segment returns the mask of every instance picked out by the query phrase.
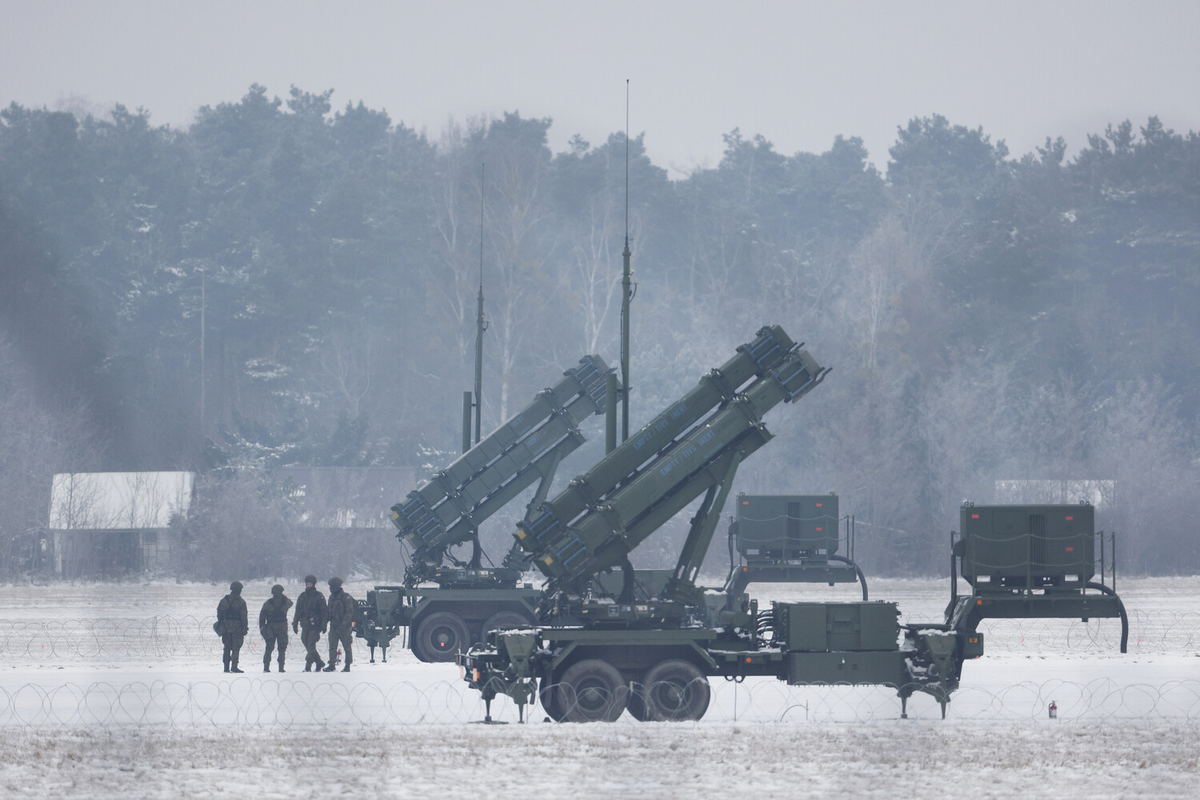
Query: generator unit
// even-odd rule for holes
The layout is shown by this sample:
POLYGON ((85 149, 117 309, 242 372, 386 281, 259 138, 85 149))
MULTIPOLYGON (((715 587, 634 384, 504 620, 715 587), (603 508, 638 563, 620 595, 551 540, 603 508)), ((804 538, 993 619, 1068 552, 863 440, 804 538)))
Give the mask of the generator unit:
POLYGON ((811 602, 774 603, 774 626, 777 644, 787 651, 893 651, 899 648, 900 630, 898 605, 888 601, 831 603, 811 602))
POLYGON ((960 511, 960 538, 961 571, 963 578, 978 589, 1019 587, 1084 586, 1095 574, 1095 545, 1094 510, 1091 505, 996 506, 963 506, 960 511))
POLYGON ((773 604, 775 644, 786 653, 786 671, 783 678, 790 684, 860 684, 864 683, 900 685, 906 680, 906 660, 912 653, 900 649, 902 634, 897 603, 871 602, 829 603, 807 602, 773 604))

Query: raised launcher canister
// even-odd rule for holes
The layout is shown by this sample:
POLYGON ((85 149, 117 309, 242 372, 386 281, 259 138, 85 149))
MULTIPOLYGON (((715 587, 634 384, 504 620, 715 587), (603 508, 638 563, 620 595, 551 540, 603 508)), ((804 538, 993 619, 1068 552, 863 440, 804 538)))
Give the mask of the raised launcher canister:
POLYGON ((1001 505, 979 506, 967 503, 960 510, 960 533, 952 532, 952 599, 946 610, 947 622, 956 629, 974 631, 981 619, 992 618, 1120 618, 1122 623, 1121 653, 1127 650, 1128 624, 1126 610, 1115 590, 1115 534, 1107 534, 1109 548, 1106 555, 1104 532, 1096 532, 1092 505, 1001 505), (960 574, 972 587, 971 594, 959 597, 956 577, 960 574), (1097 541, 1101 556, 1097 560, 1097 541), (1111 575, 1112 585, 1105 581, 1111 575))
POLYGON ((849 518, 844 521, 848 556, 839 555, 842 525, 837 495, 752 495, 742 493, 736 497, 736 514, 729 527, 731 569, 726 588, 736 594, 742 594, 749 584, 759 582, 782 583, 819 583, 860 582, 864 601, 869 600, 865 576, 853 560, 853 527, 849 518))
POLYGON ((736 356, 703 378, 695 388, 669 407, 590 470, 572 480, 566 489, 517 526, 517 543, 534 557, 534 564, 551 579, 552 586, 577 591, 581 580, 626 562, 628 553, 660 526, 702 494, 710 493, 697 516, 707 520, 708 529, 698 535, 697 544, 703 545, 697 553, 684 552, 676 573, 677 583, 694 580, 694 570, 682 563, 703 556, 717 518, 709 510, 719 513, 740 462, 772 438, 762 421, 763 414, 779 403, 796 401, 819 383, 827 373, 778 326, 763 327, 752 342, 739 346, 736 356))
MULTIPOLYGON (((482 522, 494 514, 538 479, 543 480, 540 495, 530 507, 535 507, 543 497, 560 460, 585 441, 576 426, 589 416, 605 413, 606 376, 612 371, 597 354, 582 357, 577 367, 566 371, 557 385, 538 394, 532 403, 434 477, 424 486, 409 493, 407 500, 392 507, 392 518, 399 531, 397 537, 412 545, 414 565, 427 561, 438 562, 440 550, 467 541, 482 522)), ((418 574, 417 579, 430 579, 432 575, 418 574)))
POLYGON ((388 644, 407 628, 412 652, 423 662, 447 662, 497 627, 533 622, 540 593, 531 584, 517 585, 526 564, 515 547, 499 567, 483 568, 477 533, 479 525, 520 496, 525 489, 538 482, 528 508, 535 508, 544 500, 561 460, 585 440, 577 425, 587 417, 604 411, 608 375, 613 372, 598 355, 589 355, 567 371, 554 387, 539 392, 530 404, 393 508, 392 517, 399 531, 397 538, 412 545, 412 556, 403 587, 379 587, 369 595, 365 621, 357 635, 383 648, 385 661, 388 644), (470 563, 454 559, 449 549, 469 542, 474 546, 470 563))

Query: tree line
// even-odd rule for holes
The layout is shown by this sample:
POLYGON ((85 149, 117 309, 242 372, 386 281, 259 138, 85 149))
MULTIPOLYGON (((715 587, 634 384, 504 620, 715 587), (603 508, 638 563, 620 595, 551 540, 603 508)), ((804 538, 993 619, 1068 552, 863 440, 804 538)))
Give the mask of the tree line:
MULTIPOLYGON (((839 135, 823 153, 780 154, 766 138, 729 132, 722 161, 673 180, 645 154, 644 139, 617 132, 596 145, 576 136, 562 153, 547 145, 551 120, 506 113, 423 134, 360 102, 335 109, 331 91, 275 97, 256 84, 240 100, 202 108, 186 129, 153 125, 150 112, 117 106, 103 117, 12 105, 0 112, 0 460, 0 572, 19 572, 44 514, 49 471, 183 469, 244 481, 245 465, 415 465, 428 473, 450 459, 457 445, 461 391, 470 388, 481 261, 486 306, 484 428, 497 426, 586 352, 617 362, 622 249, 628 221, 637 288, 632 317, 632 423, 644 423, 766 323, 780 323, 834 373, 816 393, 766 420, 777 441, 742 466, 738 492, 836 492, 859 523, 859 560, 878 575, 945 572, 946 541, 963 501, 991 502, 997 480, 1108 481, 1097 524, 1120 531, 1125 568, 1150 572, 1196 571, 1200 556, 1190 511, 1200 485, 1196 440, 1200 393, 1200 135, 1169 131, 1158 119, 1110 125, 1069 158, 1061 137, 1018 157, 990 135, 935 115, 901 124, 885 165, 877 168, 859 138, 839 135), (624 208, 627 149, 630 207, 624 208)), ((598 425, 565 474, 583 471, 600 452, 598 425)), ((679 533, 678 522, 638 557, 666 560, 679 533)), ((488 535, 501 548, 509 535, 499 523, 488 535)))

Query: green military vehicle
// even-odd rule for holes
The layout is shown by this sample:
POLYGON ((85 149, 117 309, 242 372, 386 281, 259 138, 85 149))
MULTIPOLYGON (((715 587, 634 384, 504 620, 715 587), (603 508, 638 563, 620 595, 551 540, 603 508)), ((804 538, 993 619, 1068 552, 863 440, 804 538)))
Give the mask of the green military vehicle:
MULTIPOLYGON (((1077 560, 1044 558, 1027 567, 1017 560, 1004 561, 991 593, 955 596, 942 624, 901 625, 895 603, 775 603, 768 611, 731 585, 726 592, 706 591, 694 583, 740 463, 772 438, 762 418, 776 406, 797 401, 819 385, 829 372, 778 326, 764 328, 728 362, 700 380, 699 385, 517 525, 516 540, 548 580, 535 624, 497 630, 459 659, 469 685, 481 692, 490 719, 491 700, 504 693, 516 703, 523 720, 525 706, 539 701, 550 719, 572 721, 612 721, 627 710, 638 720, 697 720, 704 715, 710 698, 709 677, 769 676, 791 684, 881 684, 897 690, 903 714, 913 692, 925 692, 940 702, 943 716, 951 693, 957 688, 963 661, 983 655, 983 636, 975 629, 982 616, 1114 616, 1124 612, 1114 594, 1089 581, 1077 560), (639 579, 627 556, 665 522, 697 499, 701 499, 674 569, 651 597, 638 592, 639 579), (620 591, 598 596, 593 578, 618 568, 622 577, 620 591)), ((968 580, 977 578, 995 543, 966 526, 956 553, 968 580)), ((1027 560, 1034 558, 1038 528, 1031 522, 1023 535, 1027 560)), ((1083 526, 1054 541, 1061 548, 1086 538, 1083 526)))
POLYGON ((538 508, 546 496, 560 461, 586 441, 578 426, 589 417, 606 412, 611 370, 599 355, 587 355, 555 385, 538 393, 532 402, 391 509, 399 540, 412 548, 403 586, 377 586, 360 605, 362 619, 355 632, 369 645, 373 662, 375 646, 381 647, 384 662, 390 642, 407 631, 409 646, 418 659, 428 662, 449 662, 496 627, 534 622, 541 591, 519 581, 529 562, 516 546, 497 568, 482 567, 477 527, 537 482, 530 509, 538 508), (469 560, 456 559, 452 549, 463 544, 473 547, 469 560))

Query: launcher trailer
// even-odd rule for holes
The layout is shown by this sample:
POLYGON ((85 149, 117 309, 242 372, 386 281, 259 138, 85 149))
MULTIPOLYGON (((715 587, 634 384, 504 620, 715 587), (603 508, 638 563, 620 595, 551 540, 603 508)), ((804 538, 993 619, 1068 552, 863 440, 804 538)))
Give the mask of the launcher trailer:
POLYGON ((963 662, 983 654, 983 639, 973 607, 995 609, 993 616, 1072 616, 1113 609, 1108 599, 1082 597, 1088 580, 1063 588, 1062 605, 1048 605, 1032 580, 1052 580, 1049 568, 1038 569, 1024 586, 1004 582, 1004 602, 956 597, 943 624, 901 625, 896 603, 776 603, 767 611, 734 586, 722 593, 702 589, 694 583, 740 463, 772 438, 762 418, 777 405, 796 402, 822 383, 829 372, 778 326, 765 327, 726 364, 710 373, 692 390, 517 525, 516 541, 548 580, 538 607, 538 624, 497 629, 459 658, 467 683, 482 694, 490 720, 491 701, 502 693, 513 700, 523 721, 525 706, 537 701, 555 721, 613 721, 627 710, 638 720, 695 720, 703 717, 710 700, 709 677, 767 676, 792 684, 872 684, 893 687, 902 701, 902 715, 913 692, 930 693, 945 711, 951 692, 957 688, 963 662), (651 598, 637 595, 638 577, 627 556, 665 522, 696 499, 701 499, 674 569, 651 598), (621 591, 613 597, 597 597, 595 577, 614 569, 622 571, 621 591))

